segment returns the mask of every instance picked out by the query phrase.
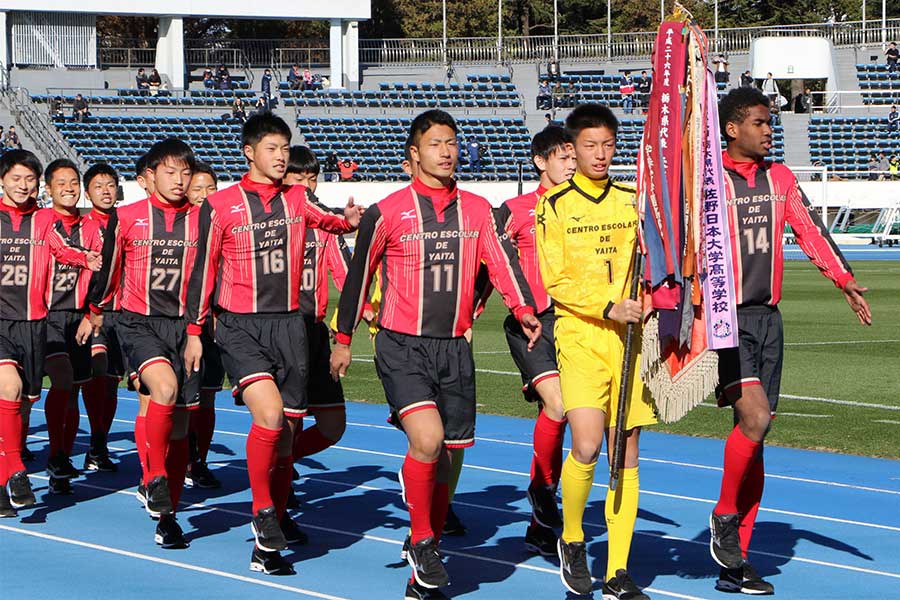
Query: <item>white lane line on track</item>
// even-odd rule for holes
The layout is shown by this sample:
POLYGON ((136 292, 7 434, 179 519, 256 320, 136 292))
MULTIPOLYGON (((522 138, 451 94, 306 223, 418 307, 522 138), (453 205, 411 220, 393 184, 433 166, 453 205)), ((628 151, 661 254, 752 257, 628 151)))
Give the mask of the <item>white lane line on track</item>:
POLYGON ((2 530, 46 540, 62 543, 121 556, 183 569, 283 591, 291 592, 301 595, 328 600, 348 600, 342 597, 313 591, 302 588, 275 583, 271 581, 253 578, 222 571, 125 550, 78 540, 0 524, 0 530, 2 530))

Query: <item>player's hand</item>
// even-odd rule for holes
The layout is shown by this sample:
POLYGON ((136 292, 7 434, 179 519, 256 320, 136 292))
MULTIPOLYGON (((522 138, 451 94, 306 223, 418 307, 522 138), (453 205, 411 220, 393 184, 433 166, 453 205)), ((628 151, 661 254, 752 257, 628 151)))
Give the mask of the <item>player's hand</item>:
POLYGON ((362 207, 355 205, 353 196, 348 198, 348 202, 344 210, 344 215, 349 224, 354 228, 358 227, 362 215, 364 211, 362 207))
POLYGON ((371 307, 367 307, 363 309, 362 317, 364 321, 365 321, 367 325, 371 325, 376 316, 374 311, 371 307))
POLYGON ((530 351, 540 339, 542 334, 542 324, 532 313, 526 313, 522 315, 520 323, 523 331, 529 340, 528 349, 530 351))
POLYGON ((471 327, 464 332, 463 336, 470 345, 472 342, 473 332, 471 327))
POLYGON ((348 369, 351 363, 352 357, 351 346, 340 343, 336 343, 332 350, 330 362, 330 371, 332 378, 336 381, 345 376, 348 369))
POLYGON ((872 325, 872 317, 870 308, 868 302, 864 299, 863 294, 867 292, 868 288, 861 287, 853 278, 843 286, 843 293, 846 300, 857 316, 862 325, 872 325))
POLYGON ((85 254, 87 266, 88 269, 95 272, 100 270, 102 266, 102 256, 99 252, 93 251, 87 251, 85 254))
POLYGON ((623 324, 634 323, 638 323, 641 319, 642 312, 641 305, 638 301, 630 299, 625 299, 613 306, 608 313, 610 319, 623 324))
POLYGON ((95 334, 99 333, 99 327, 95 328, 90 318, 86 316, 82 320, 77 330, 75 338, 78 345, 82 346, 90 342, 95 334))
POLYGON ((190 372, 200 372, 202 353, 203 355, 202 343, 199 336, 188 334, 184 354, 185 368, 190 372))

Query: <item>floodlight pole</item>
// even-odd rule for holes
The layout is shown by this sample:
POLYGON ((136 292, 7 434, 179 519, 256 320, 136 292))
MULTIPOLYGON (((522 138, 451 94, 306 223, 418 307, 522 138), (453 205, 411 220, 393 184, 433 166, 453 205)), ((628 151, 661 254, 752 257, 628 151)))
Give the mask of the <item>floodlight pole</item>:
POLYGON ((882 0, 882 49, 886 48, 887 41, 886 32, 886 0, 882 0))
POLYGON ((611 0, 607 0, 607 58, 611 60, 611 46, 612 42, 611 31, 611 0))
POLYGON ((502 64, 502 14, 503 0, 498 0, 498 31, 497 54, 497 60, 498 64, 502 64))
POLYGON ((867 9, 866 0, 862 0, 862 44, 865 45, 867 41, 866 31, 867 21, 867 9))
POLYGON ((442 54, 443 62, 446 67, 447 64, 447 0, 442 0, 442 54))
POLYGON ((717 52, 719 51, 719 1, 715 0, 714 7, 714 47, 717 52))
POLYGON ((554 16, 554 34, 553 51, 553 55, 554 61, 558 62, 559 58, 558 49, 558 45, 559 41, 558 36, 558 0, 554 0, 553 6, 554 16))

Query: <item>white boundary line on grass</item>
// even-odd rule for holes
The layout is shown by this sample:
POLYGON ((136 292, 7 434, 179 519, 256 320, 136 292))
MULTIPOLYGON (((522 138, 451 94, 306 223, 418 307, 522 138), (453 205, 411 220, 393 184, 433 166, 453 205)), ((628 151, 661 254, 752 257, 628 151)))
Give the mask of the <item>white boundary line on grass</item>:
POLYGON ((2 530, 51 541, 72 545, 126 557, 216 576, 261 586, 327 600, 349 600, 343 597, 326 594, 305 589, 276 583, 270 581, 243 576, 227 572, 161 558, 139 553, 50 534, 43 533, 6 525, 0 525, 0 530, 2 530))

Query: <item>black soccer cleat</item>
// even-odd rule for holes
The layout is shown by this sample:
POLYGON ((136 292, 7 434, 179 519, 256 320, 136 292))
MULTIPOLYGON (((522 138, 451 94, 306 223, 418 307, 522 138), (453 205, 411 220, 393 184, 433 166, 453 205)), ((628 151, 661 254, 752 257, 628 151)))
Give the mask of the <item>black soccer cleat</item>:
POLYGON ((189 544, 184 537, 183 532, 174 515, 168 514, 161 515, 157 524, 154 539, 156 544, 160 546, 164 549, 184 549, 189 547, 189 544))
POLYGON ((408 580, 404 598, 406 600, 448 600, 448 596, 439 590, 426 588, 415 581, 409 581, 408 580))
POLYGON ((401 549, 400 556, 401 560, 407 561, 408 552, 411 545, 411 536, 408 532, 404 540, 403 545, 401 549))
POLYGON ((602 596, 603 600, 651 600, 648 596, 641 591, 624 569, 618 569, 614 577, 605 582, 603 586, 602 596))
POLYGON ((720 591, 732 593, 742 593, 750 595, 770 595, 774 594, 774 586, 760 577, 750 563, 745 561, 741 567, 736 569, 731 569, 721 568, 719 577, 716 583, 715 588, 720 591))
POLYGON ((292 481, 299 481, 301 477, 299 472, 296 467, 297 466, 293 466, 292 469, 292 481))
POLYGON ((560 563, 560 577, 565 587, 574 594, 587 595, 592 591, 593 583, 587 563, 586 552, 586 546, 584 542, 565 543, 560 537, 557 542, 557 553, 560 563))
POLYGON ((110 459, 108 452, 106 453, 101 452, 95 453, 92 451, 86 454, 83 467, 83 470, 87 471, 108 472, 118 472, 118 465, 110 459))
POLYGON ((442 531, 443 535, 452 536, 464 536, 467 532, 466 528, 454 511, 452 505, 448 506, 448 510, 444 526, 442 531))
POLYGON ((531 484, 527 491, 527 497, 532 507, 532 514, 535 520, 541 525, 548 528, 560 528, 563 524, 556 498, 555 489, 553 486, 548 486, 541 484, 531 484))
POLYGON ((170 514, 174 512, 167 480, 166 476, 157 476, 150 481, 146 487, 146 498, 145 507, 148 513, 153 517, 170 514))
POLYGON ((552 557, 557 555, 557 537, 555 533, 552 529, 539 525, 529 525, 526 532, 525 539, 525 546, 528 551, 547 557, 552 557))
POLYGON ((7 485, 10 499, 12 506, 17 509, 35 506, 36 500, 28 477, 26 471, 22 470, 15 473, 9 477, 7 485))
POLYGON ((278 518, 274 507, 267 507, 258 511, 251 521, 251 527, 258 549, 268 552, 277 552, 287 549, 288 545, 283 532, 280 527, 278 518))
POLYGON ((286 541, 290 545, 305 545, 309 543, 309 537, 296 523, 290 516, 289 514, 285 513, 280 522, 280 527, 286 541))
POLYGON ((430 537, 410 545, 407 555, 407 561, 412 568, 414 577, 418 584, 429 589, 433 589, 449 585, 449 577, 444 567, 434 538, 430 537))
POLYGON ((202 489, 217 489, 221 487, 221 482, 212 474, 205 461, 197 461, 192 463, 186 473, 185 480, 185 484, 202 489))
POLYGON ((12 518, 16 517, 18 513, 11 503, 10 497, 5 486, 0 486, 0 518, 12 518))
POLYGON ((74 492, 69 478, 60 478, 50 477, 49 479, 48 490, 50 494, 59 495, 70 495, 74 492))
POLYGON ((287 499, 286 508, 291 509, 300 509, 300 504, 298 499, 292 486, 289 490, 288 498, 287 499))
POLYGON ((62 479, 69 479, 78 477, 80 475, 72 463, 69 457, 62 452, 59 452, 48 460, 46 471, 51 478, 62 479))
POLYGON ((270 552, 262 550, 254 546, 250 563, 250 571, 259 572, 269 575, 283 576, 294 575, 295 573, 294 567, 282 557, 279 552, 270 552))
POLYGON ((147 498, 147 491, 145 486, 142 481, 139 481, 136 489, 135 496, 138 501, 146 508, 147 498))
POLYGON ((718 515, 713 512, 710 516, 710 553, 715 562, 722 567, 730 569, 741 568, 743 561, 740 545, 738 529, 740 522, 740 515, 736 513, 722 515, 718 515))

